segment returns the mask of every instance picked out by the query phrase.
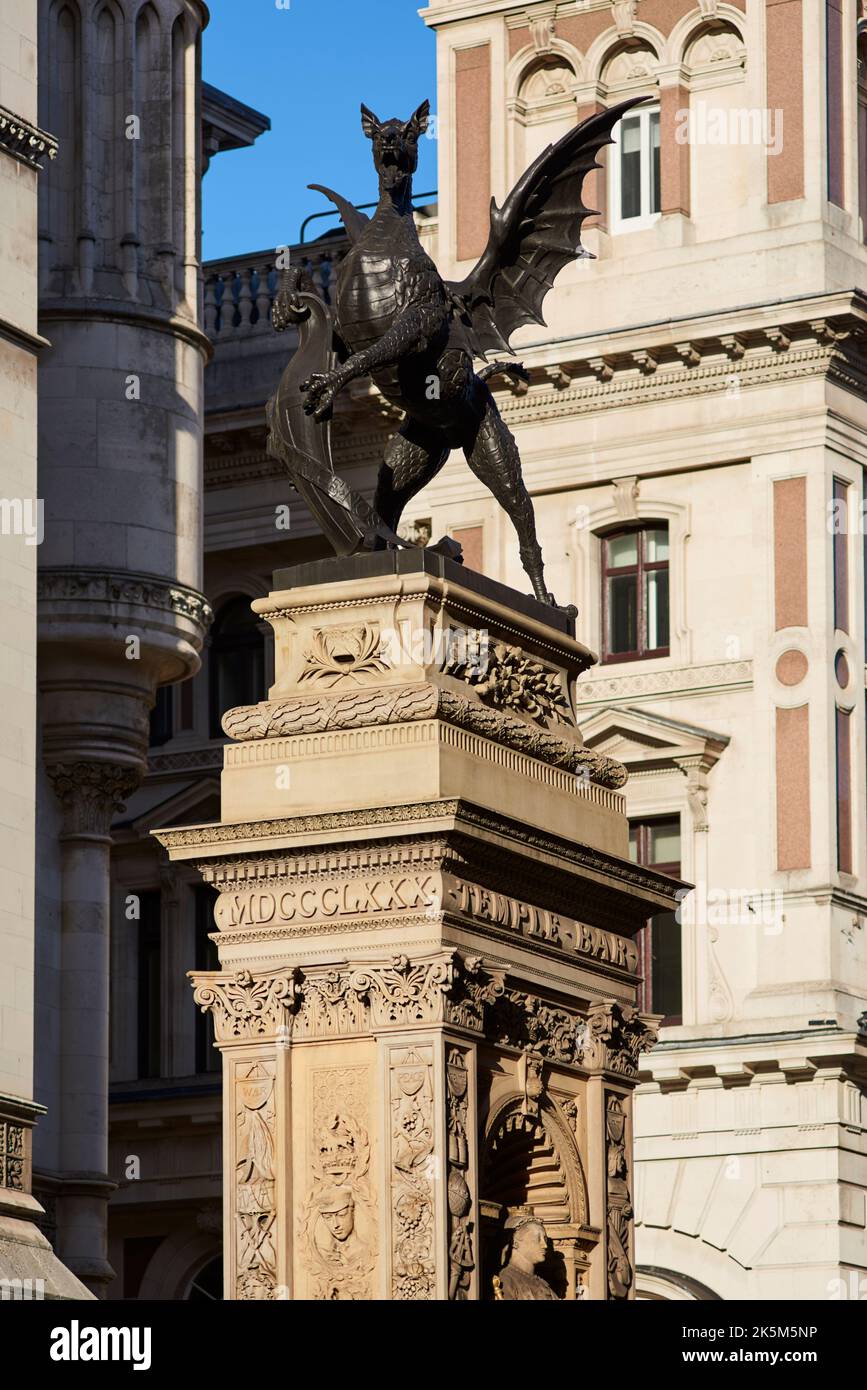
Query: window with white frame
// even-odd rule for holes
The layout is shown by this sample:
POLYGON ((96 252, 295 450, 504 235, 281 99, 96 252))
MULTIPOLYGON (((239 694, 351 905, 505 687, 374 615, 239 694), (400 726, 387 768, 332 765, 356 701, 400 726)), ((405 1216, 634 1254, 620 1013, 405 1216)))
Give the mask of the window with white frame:
POLYGON ((610 155, 611 185, 610 191, 611 227, 613 231, 628 231, 650 225, 659 214, 661 205, 660 180, 660 113, 658 108, 644 107, 632 111, 617 124, 614 131, 614 144, 610 155))

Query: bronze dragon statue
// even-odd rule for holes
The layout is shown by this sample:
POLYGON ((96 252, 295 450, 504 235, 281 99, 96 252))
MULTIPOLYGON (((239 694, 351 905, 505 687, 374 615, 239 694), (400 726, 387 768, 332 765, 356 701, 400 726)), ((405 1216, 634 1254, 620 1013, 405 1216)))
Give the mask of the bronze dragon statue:
POLYGON ((412 179, 418 162, 418 142, 429 122, 429 104, 426 100, 408 121, 380 119, 362 105, 362 127, 372 144, 380 199, 371 219, 330 189, 315 184, 339 209, 351 246, 339 270, 332 314, 316 294, 303 289, 299 271, 284 271, 271 316, 275 328, 299 325, 299 345, 268 408, 271 452, 283 461, 338 553, 410 544, 395 534, 406 504, 440 471, 452 449, 461 447, 471 470, 507 512, 517 532, 521 560, 538 600, 554 603, 546 587, 532 503, 523 481, 518 449, 486 382, 495 372, 527 377, 520 364, 495 360, 476 372, 473 360, 510 349, 509 338, 522 324, 544 324, 541 306, 559 271, 570 261, 589 255, 579 242, 583 220, 592 212, 582 201, 582 183, 620 118, 640 97, 588 118, 542 152, 524 173, 500 209, 492 198, 490 238, 479 262, 462 282, 444 282, 419 240, 412 208, 412 179), (336 395, 353 380, 368 375, 386 399, 406 414, 403 422, 387 444, 372 507, 334 472, 327 429, 336 395))

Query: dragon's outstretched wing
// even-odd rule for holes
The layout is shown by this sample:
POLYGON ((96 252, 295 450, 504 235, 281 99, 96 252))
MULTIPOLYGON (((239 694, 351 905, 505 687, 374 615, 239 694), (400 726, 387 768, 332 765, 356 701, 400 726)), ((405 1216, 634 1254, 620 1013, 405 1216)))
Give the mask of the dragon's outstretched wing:
POLYGON ((542 304, 558 273, 568 262, 592 254, 581 248, 580 233, 585 218, 593 212, 582 201, 583 178, 597 165, 598 151, 612 140, 611 130, 624 113, 647 98, 632 98, 587 119, 542 152, 528 168, 500 208, 492 198, 490 235, 484 252, 473 271, 462 281, 446 283, 472 351, 483 358, 490 351, 510 351, 509 338, 518 327, 533 322, 543 325, 542 304))
POLYGON ((363 229, 370 219, 339 194, 324 185, 312 184, 307 188, 323 193, 337 207, 350 241, 354 244, 358 239, 363 229))

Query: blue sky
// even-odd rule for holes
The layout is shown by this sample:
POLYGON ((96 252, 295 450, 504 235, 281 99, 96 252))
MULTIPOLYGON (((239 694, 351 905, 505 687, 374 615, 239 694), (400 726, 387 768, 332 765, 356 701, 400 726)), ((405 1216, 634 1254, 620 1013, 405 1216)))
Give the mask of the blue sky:
MULTIPOLYGON (((372 201, 377 192, 369 145, 360 128, 359 107, 362 100, 381 117, 408 117, 426 96, 435 110, 435 38, 418 15, 422 0, 290 0, 289 8, 279 8, 277 0, 210 0, 211 19, 203 38, 203 79, 270 117, 273 126, 252 148, 224 153, 213 159, 203 182, 204 259, 220 258, 296 241, 305 216, 330 206, 322 195, 306 189, 310 181, 329 185, 356 203, 372 201)), ((419 169, 414 186, 419 193, 436 187, 436 141, 425 138, 420 143, 419 169)), ((315 222, 307 235, 317 235, 315 222)), ((337 224, 323 221, 323 229, 337 224)))

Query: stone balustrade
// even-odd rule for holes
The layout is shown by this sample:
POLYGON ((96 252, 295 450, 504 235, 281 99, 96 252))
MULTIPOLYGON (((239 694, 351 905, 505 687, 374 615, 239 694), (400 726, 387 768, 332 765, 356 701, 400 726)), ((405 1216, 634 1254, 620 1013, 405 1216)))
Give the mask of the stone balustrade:
MULTIPOLYGON (((277 250, 266 251, 204 263, 204 325, 206 333, 215 342, 225 342, 235 335, 270 332, 271 307, 277 292, 280 273, 276 266, 277 250)), ((333 237, 323 242, 290 247, 290 263, 306 272, 326 303, 330 303, 332 290, 338 267, 348 248, 347 239, 333 237)))

